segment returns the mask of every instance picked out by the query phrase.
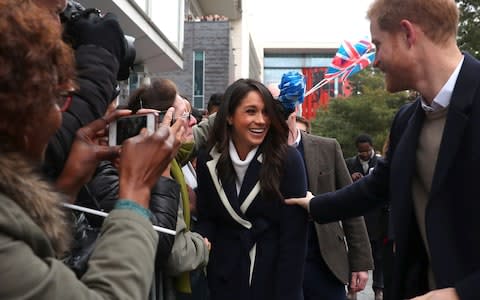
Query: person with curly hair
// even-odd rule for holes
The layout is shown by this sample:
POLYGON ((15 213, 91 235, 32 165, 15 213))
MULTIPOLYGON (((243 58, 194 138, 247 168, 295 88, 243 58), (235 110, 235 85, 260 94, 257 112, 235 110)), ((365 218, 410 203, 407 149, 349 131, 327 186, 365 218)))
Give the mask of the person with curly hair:
MULTIPOLYGON (((71 101, 71 93, 75 87, 73 52, 61 39, 61 30, 49 13, 35 5, 29 0, 0 0, 0 65, 0 181, 0 299, 146 299, 151 285, 158 237, 152 226, 149 207, 151 189, 178 149, 183 131, 182 121, 172 127, 162 126, 155 132, 144 131, 139 135, 124 142, 120 159, 120 182, 119 201, 104 223, 101 234, 91 258, 87 271, 80 279, 60 260, 69 248, 69 225, 60 204, 74 198, 80 187, 88 182, 100 160, 118 157, 119 149, 98 144, 98 133, 105 130, 107 123, 130 112, 120 111, 86 125, 77 132, 65 165, 54 187, 40 174, 40 168, 49 139, 60 126, 62 119, 61 111, 66 109, 71 101), (139 153, 149 158, 142 160, 136 159, 139 153)), ((167 115, 166 122, 172 118, 172 109, 167 115)))

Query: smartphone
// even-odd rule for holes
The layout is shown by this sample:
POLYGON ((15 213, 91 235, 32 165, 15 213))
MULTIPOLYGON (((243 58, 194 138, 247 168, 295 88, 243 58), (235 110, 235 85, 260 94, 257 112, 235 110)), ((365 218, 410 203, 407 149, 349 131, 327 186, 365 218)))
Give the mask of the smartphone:
POLYGON ((156 116, 153 114, 144 114, 140 115, 133 115, 120 118, 113 122, 109 126, 109 146, 121 145, 126 139, 138 135, 143 128, 146 128, 150 130, 154 131, 156 126, 156 116))

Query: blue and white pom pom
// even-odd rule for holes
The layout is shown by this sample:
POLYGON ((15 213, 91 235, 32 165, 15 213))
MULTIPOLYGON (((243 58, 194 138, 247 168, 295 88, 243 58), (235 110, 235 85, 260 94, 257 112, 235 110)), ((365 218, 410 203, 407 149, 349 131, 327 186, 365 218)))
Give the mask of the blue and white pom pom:
POLYGON ((284 74, 279 85, 280 93, 278 99, 288 114, 294 111, 297 105, 303 103, 304 99, 305 91, 305 80, 304 75, 296 71, 291 71, 284 74))

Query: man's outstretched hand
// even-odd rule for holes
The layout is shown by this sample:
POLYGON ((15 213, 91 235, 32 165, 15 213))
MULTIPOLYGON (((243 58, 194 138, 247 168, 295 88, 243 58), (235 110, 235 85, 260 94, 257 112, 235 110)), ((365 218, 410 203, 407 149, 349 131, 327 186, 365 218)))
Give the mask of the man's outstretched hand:
POLYGON ((309 211, 309 207, 310 201, 314 196, 310 191, 307 191, 307 193, 305 197, 301 198, 293 198, 285 199, 285 203, 289 205, 299 205, 306 209, 308 211, 309 211))

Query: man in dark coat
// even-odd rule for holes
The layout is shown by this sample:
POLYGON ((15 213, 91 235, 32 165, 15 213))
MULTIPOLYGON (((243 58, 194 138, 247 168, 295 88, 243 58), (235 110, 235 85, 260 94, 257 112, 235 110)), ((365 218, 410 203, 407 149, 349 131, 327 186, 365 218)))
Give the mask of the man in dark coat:
POLYGON ((366 134, 360 134, 355 140, 355 144, 358 154, 345 160, 353 181, 356 181, 361 178, 369 174, 370 171, 376 166, 377 160, 377 156, 374 150, 373 146, 373 142, 370 136, 366 134))
MULTIPOLYGON (((385 204, 370 211, 363 216, 366 224, 374 261, 373 280, 372 286, 375 296, 375 300, 383 300, 383 294, 384 285, 383 274, 383 263, 384 239, 387 233, 388 219, 388 205, 385 204)), ((360 134, 355 140, 355 144, 358 154, 350 158, 346 159, 346 164, 352 179, 354 182, 369 174, 377 164, 378 157, 374 150, 372 138, 366 134, 360 134)), ((349 299, 355 299, 355 295, 351 293, 349 299)))
MULTIPOLYGON (((307 255, 306 259, 303 286, 304 300, 324 299, 335 300, 346 300, 346 286, 354 293, 365 288, 368 278, 368 270, 373 269, 373 261, 366 228, 363 217, 356 217, 326 224, 320 224, 310 221, 308 227, 307 255)), ((344 161, 342 151, 338 142, 334 139, 312 135, 297 129, 298 119, 293 112, 287 120, 289 127, 289 141, 300 153, 305 164, 308 186, 308 190, 318 194, 333 191, 348 185, 352 182, 344 161)), ((309 122, 305 120, 307 125, 307 131, 309 122)))
POLYGON ((393 284, 393 299, 398 300, 419 296, 414 300, 459 300, 479 300, 478 284, 480 280, 480 226, 478 192, 478 172, 480 165, 480 62, 468 54, 462 54, 455 41, 459 17, 457 5, 454 0, 375 0, 368 12, 371 23, 372 40, 378 46, 374 65, 385 72, 387 90, 394 92, 409 89, 418 91, 421 95, 417 100, 402 107, 395 117, 391 128, 389 149, 384 161, 380 160, 372 174, 337 192, 316 197, 310 202, 311 196, 287 201, 309 207, 311 215, 316 221, 327 222, 350 216, 361 215, 390 198, 395 240, 395 260, 393 284))

